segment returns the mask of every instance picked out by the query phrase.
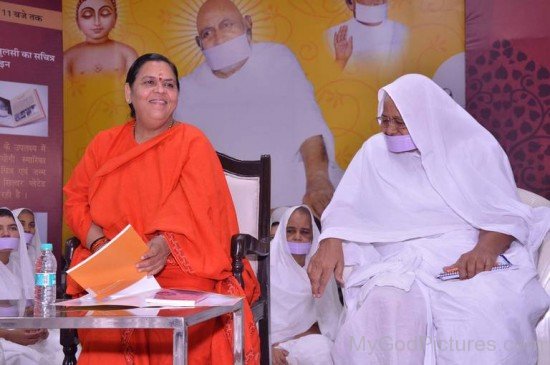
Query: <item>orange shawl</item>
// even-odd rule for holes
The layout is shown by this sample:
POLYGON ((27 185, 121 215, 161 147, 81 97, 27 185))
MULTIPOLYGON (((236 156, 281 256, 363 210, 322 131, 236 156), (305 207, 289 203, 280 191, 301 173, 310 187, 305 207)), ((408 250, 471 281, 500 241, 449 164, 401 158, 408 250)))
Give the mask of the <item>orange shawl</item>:
MULTIPOLYGON (((163 234, 169 245, 171 252, 166 268, 156 276, 161 286, 175 286, 214 291, 218 293, 245 296, 250 304, 259 297, 259 286, 249 264, 245 264, 245 293, 231 274, 230 237, 239 231, 231 197, 217 155, 206 137, 195 127, 180 123, 158 136, 141 144, 135 142, 133 136, 133 120, 125 124, 100 133, 93 139, 64 189, 66 195, 65 210, 66 222, 81 241, 85 242, 92 222, 103 228, 106 237, 110 239, 129 223, 147 241, 156 234, 163 234), (175 271, 168 268, 170 264, 176 267, 175 271)), ((245 354, 248 364, 259 363, 259 340, 248 304, 245 309, 245 354)), ((216 361, 232 361, 231 348, 227 346, 232 337, 232 322, 226 317, 212 336, 212 348, 227 350, 216 361)), ((76 265, 91 254, 81 245, 75 252, 72 265, 76 265)), ((67 292, 72 295, 79 295, 84 291, 69 278, 67 292)))

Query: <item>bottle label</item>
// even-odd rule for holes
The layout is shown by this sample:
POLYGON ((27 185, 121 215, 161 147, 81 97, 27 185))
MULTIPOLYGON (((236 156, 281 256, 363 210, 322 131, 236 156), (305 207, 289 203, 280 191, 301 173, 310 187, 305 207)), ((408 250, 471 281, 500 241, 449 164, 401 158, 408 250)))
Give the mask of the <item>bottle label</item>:
POLYGON ((35 276, 35 285, 40 286, 46 287, 51 286, 55 286, 56 284, 56 274, 54 273, 36 273, 35 276))

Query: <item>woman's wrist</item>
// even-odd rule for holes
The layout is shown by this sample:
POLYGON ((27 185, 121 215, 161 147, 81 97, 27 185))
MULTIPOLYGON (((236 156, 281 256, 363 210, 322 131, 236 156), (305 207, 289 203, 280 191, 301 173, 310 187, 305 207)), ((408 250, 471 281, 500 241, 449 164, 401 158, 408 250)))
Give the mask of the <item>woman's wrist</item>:
POLYGON ((109 238, 108 240, 105 236, 101 236, 92 242, 89 247, 89 250, 93 253, 97 252, 97 251, 107 243, 109 242, 109 238))

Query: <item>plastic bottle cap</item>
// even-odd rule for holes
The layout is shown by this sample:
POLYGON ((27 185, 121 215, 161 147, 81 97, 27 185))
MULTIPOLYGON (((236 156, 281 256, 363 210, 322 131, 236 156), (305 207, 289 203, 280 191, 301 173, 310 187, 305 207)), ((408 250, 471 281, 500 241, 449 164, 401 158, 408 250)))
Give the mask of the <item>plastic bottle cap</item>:
POLYGON ((53 249, 53 245, 50 243, 43 243, 40 245, 40 249, 44 251, 52 251, 53 249))

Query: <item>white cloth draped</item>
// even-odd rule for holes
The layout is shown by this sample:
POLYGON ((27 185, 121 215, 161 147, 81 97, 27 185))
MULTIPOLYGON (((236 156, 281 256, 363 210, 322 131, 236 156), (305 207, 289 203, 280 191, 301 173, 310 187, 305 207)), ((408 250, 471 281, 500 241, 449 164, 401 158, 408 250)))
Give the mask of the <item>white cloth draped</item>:
MULTIPOLYGON (((426 305, 427 330, 417 336, 447 344, 453 339, 461 341, 483 341, 484 350, 454 351, 433 345, 416 349, 425 352, 424 363, 460 363, 511 364, 536 362, 535 325, 548 307, 548 296, 537 281, 533 258, 543 238, 550 228, 550 208, 530 208, 519 201, 509 163, 505 154, 494 138, 432 81, 422 75, 405 75, 379 92, 379 115, 386 93, 393 99, 405 122, 418 150, 399 154, 388 152, 382 134, 375 135, 364 144, 351 163, 322 217, 323 231, 319 240, 331 237, 343 239, 345 263, 351 273, 345 279, 346 317, 338 334, 332 353, 336 364, 357 364, 384 358, 380 347, 369 357, 364 350, 350 351, 350 336, 375 341, 379 335, 373 324, 365 323, 370 314, 383 309, 367 304, 371 295, 376 295, 376 286, 399 288, 408 293, 414 283, 419 285, 426 305), (481 273, 472 279, 462 281, 442 282, 434 278, 443 268, 455 262, 460 255, 472 249, 477 242, 479 229, 510 234, 517 238, 505 254, 515 266, 514 270, 481 273)), ((411 302, 412 307, 425 304, 411 302)))
POLYGON ((329 176, 335 187, 343 173, 336 163, 333 137, 325 122, 315 99, 312 87, 292 52, 284 45, 266 42, 252 44, 252 53, 243 67, 228 78, 222 79, 214 75, 208 65, 202 64, 190 74, 182 78, 178 107, 175 114, 176 118, 195 125, 205 133, 217 151, 245 160, 256 160, 263 154, 271 154, 271 207, 301 205, 306 186, 304 164, 299 150, 303 142, 311 137, 321 135, 325 144, 329 161, 329 176), (288 187, 291 180, 293 187, 288 187))
POLYGON ((298 364, 332 364, 330 357, 330 349, 335 336, 341 309, 335 279, 331 279, 323 296, 318 299, 313 298, 311 286, 306 270, 310 259, 317 250, 319 245, 318 240, 319 233, 310 211, 313 233, 313 237, 311 250, 306 256, 306 263, 304 267, 299 266, 288 250, 286 236, 287 223, 291 215, 299 206, 295 206, 287 210, 283 215, 275 235, 270 246, 270 288, 271 322, 271 343, 282 343, 278 346, 285 348, 291 353, 287 359, 291 364, 294 360, 298 364), (306 331, 317 321, 322 335, 309 335, 295 340, 291 338, 306 331))
MULTIPOLYGON (((34 270, 31 264, 27 250, 27 245, 24 238, 22 225, 17 218, 17 214, 12 211, 20 236, 20 243, 17 252, 12 251, 9 261, 7 265, 0 263, 0 300, 4 301, 9 300, 34 299, 34 270)), ((0 346, 3 350, 4 357, 0 359, 0 364, 5 365, 40 365, 61 364, 63 359, 62 348, 59 341, 59 330, 49 330, 49 335, 47 339, 32 345, 25 346, 0 338, 0 346)))
MULTIPOLYGON (((35 228, 35 233, 29 245, 27 245, 27 250, 31 264, 34 266, 36 259, 40 254, 40 250, 41 240, 38 228, 35 228)), ((13 210, 13 215, 17 218, 22 211, 26 210, 30 212, 34 215, 34 213, 31 209, 23 207, 13 210)))

